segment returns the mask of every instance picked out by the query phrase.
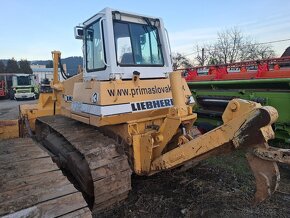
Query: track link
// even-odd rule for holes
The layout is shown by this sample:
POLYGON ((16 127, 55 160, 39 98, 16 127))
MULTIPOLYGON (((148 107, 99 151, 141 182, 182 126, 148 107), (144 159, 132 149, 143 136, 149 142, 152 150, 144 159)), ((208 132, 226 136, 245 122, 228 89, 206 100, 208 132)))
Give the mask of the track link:
POLYGON ((47 149, 51 151, 56 156, 55 161, 62 168, 69 172, 83 193, 92 211, 97 213, 105 209, 110 208, 115 204, 127 198, 128 194, 131 189, 131 169, 128 163, 127 157, 117 143, 112 139, 104 135, 94 127, 77 121, 60 115, 37 118, 36 124, 36 131, 37 139, 41 141, 47 149))

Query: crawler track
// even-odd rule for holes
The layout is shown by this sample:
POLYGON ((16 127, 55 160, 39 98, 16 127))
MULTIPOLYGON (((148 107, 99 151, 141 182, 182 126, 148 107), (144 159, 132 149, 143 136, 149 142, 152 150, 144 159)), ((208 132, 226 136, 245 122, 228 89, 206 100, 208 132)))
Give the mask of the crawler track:
POLYGON ((36 122, 36 134, 39 141, 40 139, 45 146, 56 156, 55 160, 60 167, 71 174, 72 179, 82 191, 90 207, 95 213, 111 207, 115 204, 127 198, 128 193, 131 188, 131 170, 128 163, 127 157, 115 141, 99 132, 96 128, 63 116, 58 115, 56 116, 51 116, 38 118, 36 122))
POLYGON ((42 147, 30 138, 20 138, 0 141, 0 216, 11 217, 91 217, 91 213, 86 202, 83 198, 82 193, 75 188, 62 173, 62 172, 52 160, 48 153, 40 148, 42 147))

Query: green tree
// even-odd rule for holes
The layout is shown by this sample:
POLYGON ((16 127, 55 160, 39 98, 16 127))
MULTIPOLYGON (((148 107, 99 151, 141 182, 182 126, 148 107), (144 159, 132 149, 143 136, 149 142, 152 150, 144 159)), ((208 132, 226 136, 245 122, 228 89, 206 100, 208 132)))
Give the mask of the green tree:
POLYGON ((32 74, 33 72, 30 66, 30 63, 26 60, 21 60, 18 62, 20 69, 20 73, 28 74, 32 74))
POLYGON ((5 69, 6 73, 19 73, 19 67, 17 61, 13 58, 11 59, 9 59, 7 63, 6 70, 5 69))
POLYGON ((0 61, 0 73, 5 73, 5 66, 3 62, 4 61, 0 61))

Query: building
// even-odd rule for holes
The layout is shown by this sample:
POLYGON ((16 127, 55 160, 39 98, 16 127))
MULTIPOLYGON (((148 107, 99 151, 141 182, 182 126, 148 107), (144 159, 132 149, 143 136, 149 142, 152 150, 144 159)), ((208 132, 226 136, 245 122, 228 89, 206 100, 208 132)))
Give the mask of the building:
POLYGON ((29 66, 32 68, 46 68, 46 65, 32 64, 29 66))
POLYGON ((53 78, 53 68, 47 68, 37 67, 31 66, 31 68, 33 72, 33 73, 36 77, 36 83, 40 84, 42 80, 46 79, 45 78, 49 79, 50 82, 53 78))
MULTIPOLYGON (((46 65, 30 65, 34 75, 36 76, 36 83, 39 84, 40 84, 42 80, 46 78, 50 80, 48 81, 52 81, 53 79, 53 68, 46 68, 46 65)), ((64 79, 61 77, 60 70, 60 69, 58 69, 59 80, 61 81, 64 79)), ((66 70, 66 66, 64 63, 64 70, 66 70)))
POLYGON ((290 47, 286 48, 286 49, 282 55, 281 57, 289 57, 290 55, 290 47))

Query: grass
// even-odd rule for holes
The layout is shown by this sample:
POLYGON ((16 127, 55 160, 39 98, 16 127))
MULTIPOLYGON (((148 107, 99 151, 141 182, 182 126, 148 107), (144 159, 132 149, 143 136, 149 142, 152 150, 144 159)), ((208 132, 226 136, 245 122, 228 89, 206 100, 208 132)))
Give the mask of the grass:
POLYGON ((206 160, 206 163, 210 165, 218 167, 224 169, 224 170, 237 175, 238 176, 247 176, 247 177, 252 174, 249 172, 251 172, 246 159, 245 155, 245 151, 241 150, 236 150, 235 152, 228 154, 212 157, 206 160))

